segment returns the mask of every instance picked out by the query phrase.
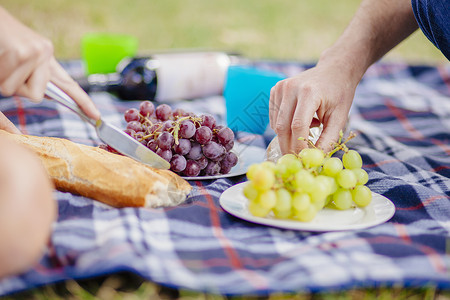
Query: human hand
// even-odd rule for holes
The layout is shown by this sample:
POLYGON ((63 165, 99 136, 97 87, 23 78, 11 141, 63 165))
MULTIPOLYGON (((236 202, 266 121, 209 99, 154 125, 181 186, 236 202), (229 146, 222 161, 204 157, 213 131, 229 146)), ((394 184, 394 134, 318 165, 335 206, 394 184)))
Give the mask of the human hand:
POLYGON ((343 33, 333 45, 322 53, 318 62, 317 66, 296 76, 282 81, 272 88, 269 107, 270 123, 272 127, 278 135, 280 147, 283 153, 296 152, 307 146, 305 141, 298 141, 299 136, 307 140, 310 127, 321 123, 324 127, 316 145, 326 151, 330 149, 332 143, 337 141, 340 130, 344 128, 353 99, 356 87, 369 66, 375 62, 417 29, 418 25, 412 9, 411 2, 407 0, 391 1, 387 0, 379 1, 363 0, 354 17, 343 33), (316 112, 318 120, 312 119, 316 112))
POLYGON ((359 81, 351 75, 347 76, 337 65, 319 65, 298 75, 278 82, 271 90, 269 109, 270 125, 277 135, 282 153, 298 153, 301 149, 306 147, 310 128, 323 124, 323 130, 315 145, 325 151, 331 150, 333 142, 336 142, 339 136, 339 131, 344 128, 348 118, 348 114, 352 103, 356 87, 359 81), (304 137, 304 141, 298 140, 299 137, 304 137))
POLYGON ((0 130, 4 130, 11 133, 17 134, 21 134, 21 133, 9 119, 1 112, 0 113, 0 130))
POLYGON ((97 120, 101 117, 99 112, 89 97, 81 88, 67 73, 56 60, 53 55, 53 45, 49 40, 41 36, 27 27, 10 15, 7 11, 0 7, 0 91, 5 96, 17 95, 26 97, 35 102, 42 101, 47 83, 50 81, 60 88, 75 100, 83 111, 90 117, 97 120))

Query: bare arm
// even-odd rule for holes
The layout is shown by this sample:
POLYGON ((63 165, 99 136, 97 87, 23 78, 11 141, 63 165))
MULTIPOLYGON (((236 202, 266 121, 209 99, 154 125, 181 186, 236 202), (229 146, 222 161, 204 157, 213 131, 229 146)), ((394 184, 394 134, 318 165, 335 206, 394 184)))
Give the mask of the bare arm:
POLYGON ((56 216, 56 202, 53 198, 53 186, 43 166, 36 155, 29 150, 3 136, 0 136, 0 278, 22 272, 31 267, 42 255, 48 241, 51 231, 51 226, 56 216))
POLYGON ((410 0, 364 0, 349 25, 341 36, 332 47, 325 51, 321 57, 320 61, 340 62, 349 66, 349 71, 355 72, 359 79, 360 79, 369 66, 379 59, 416 30, 418 26, 413 13, 410 0))
POLYGON ((413 13, 410 0, 364 0, 350 23, 338 40, 328 49, 323 52, 316 66, 296 76, 282 81, 272 88, 270 102, 270 122, 271 126, 279 136, 280 146, 283 153, 296 152, 306 146, 305 142, 297 141, 298 137, 307 137, 315 113, 324 127, 323 131, 316 145, 326 150, 330 149, 332 142, 336 141, 340 130, 344 128, 353 99, 356 87, 369 66, 379 59, 418 28, 413 13))

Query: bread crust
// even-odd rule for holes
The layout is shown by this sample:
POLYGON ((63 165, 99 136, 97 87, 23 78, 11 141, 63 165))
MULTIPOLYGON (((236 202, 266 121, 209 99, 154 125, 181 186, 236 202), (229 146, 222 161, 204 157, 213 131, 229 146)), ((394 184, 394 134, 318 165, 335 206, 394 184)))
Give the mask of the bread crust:
POLYGON ((99 148, 75 143, 66 139, 12 134, 0 130, 0 134, 7 135, 16 141, 30 148, 37 153, 57 189, 65 192, 69 192, 91 198, 115 207, 156 207, 177 205, 184 201, 192 188, 189 183, 171 171, 155 169, 125 156, 114 154, 99 148))

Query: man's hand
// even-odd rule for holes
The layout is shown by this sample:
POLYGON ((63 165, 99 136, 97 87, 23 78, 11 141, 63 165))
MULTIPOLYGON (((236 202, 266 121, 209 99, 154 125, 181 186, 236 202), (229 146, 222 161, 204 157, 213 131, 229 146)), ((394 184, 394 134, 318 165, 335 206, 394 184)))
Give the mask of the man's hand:
POLYGON ((356 87, 368 67, 418 28, 412 9, 411 0, 363 0, 357 12, 347 28, 335 43, 322 54, 316 67, 306 71, 298 76, 281 81, 271 90, 270 107, 270 122, 271 126, 279 136, 280 147, 283 153, 293 152, 298 153, 300 149, 306 147, 306 143, 298 141, 299 137, 308 138, 309 128, 317 123, 313 118, 316 112, 319 123, 323 124, 323 131, 316 145, 326 151, 330 148, 332 143, 337 141, 339 132, 345 126, 356 87))
POLYGON ((86 114, 94 119, 100 119, 100 114, 89 97, 80 87, 65 71, 58 63, 54 57, 53 52, 53 45, 49 40, 41 36, 27 27, 10 15, 7 11, 0 7, 0 92, 5 96, 17 95, 26 97, 33 101, 38 102, 42 101, 47 83, 50 81, 59 87, 75 100, 86 114))
POLYGON ((323 130, 316 145, 326 151, 330 150, 332 145, 338 138, 340 130, 344 128, 348 118, 348 114, 352 103, 357 82, 345 76, 343 72, 334 65, 326 66, 319 65, 294 77, 279 82, 272 88, 269 108, 270 124, 278 136, 282 153, 297 153, 306 146, 306 142, 297 140, 300 136, 308 140, 309 128, 323 124, 323 130))

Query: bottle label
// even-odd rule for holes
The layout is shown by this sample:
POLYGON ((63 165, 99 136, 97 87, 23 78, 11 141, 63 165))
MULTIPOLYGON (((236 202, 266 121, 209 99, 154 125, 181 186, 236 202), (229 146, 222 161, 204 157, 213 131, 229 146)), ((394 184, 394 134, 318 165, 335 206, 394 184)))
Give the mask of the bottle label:
POLYGON ((169 102, 186 99, 192 99, 222 94, 227 70, 230 64, 230 58, 226 53, 220 52, 184 52, 180 53, 171 53, 155 54, 151 56, 157 64, 156 70, 158 79, 157 90, 155 100, 165 102, 169 102))

